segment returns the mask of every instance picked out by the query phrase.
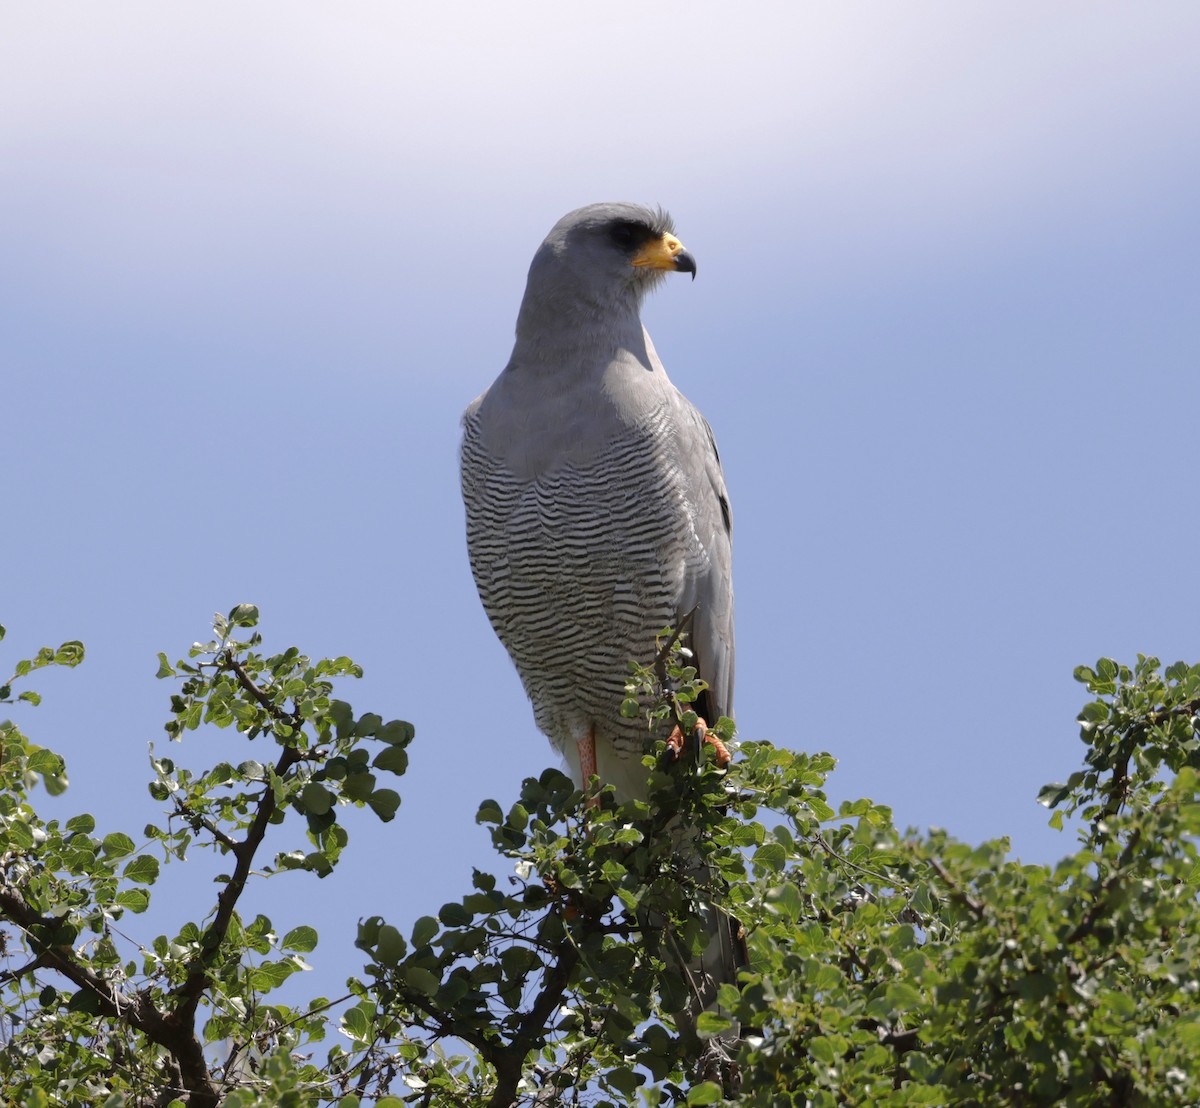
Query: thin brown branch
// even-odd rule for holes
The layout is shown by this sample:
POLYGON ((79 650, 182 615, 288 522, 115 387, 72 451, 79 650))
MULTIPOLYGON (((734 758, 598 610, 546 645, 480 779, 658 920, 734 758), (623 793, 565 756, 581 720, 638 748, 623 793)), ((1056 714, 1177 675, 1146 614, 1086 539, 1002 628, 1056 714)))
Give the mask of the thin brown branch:
POLYGON ((175 795, 174 800, 177 814, 183 819, 195 830, 202 830, 211 834, 216 841, 235 853, 239 850, 242 844, 223 831, 211 820, 191 810, 179 797, 175 795))
MULTIPOLYGON (((264 838, 269 823, 276 809, 275 793, 269 779, 258 801, 257 810, 244 838, 232 851, 237 860, 232 874, 219 895, 213 921, 205 931, 201 947, 192 961, 187 977, 174 993, 179 1002, 174 1014, 191 1025, 201 996, 207 985, 207 969, 215 959, 231 924, 235 908, 251 872, 255 855, 264 838)), ((284 748, 274 769, 274 777, 283 777, 298 759, 296 750, 290 746, 284 748)))
POLYGON ((302 724, 302 719, 294 713, 288 713, 278 706, 261 687, 256 684, 242 665, 231 651, 225 650, 220 664, 234 673, 243 689, 253 697, 274 719, 297 730, 302 724))
POLYGON ((282 1030, 342 1003, 352 999, 355 994, 349 992, 343 996, 334 1000, 330 1000, 310 1008, 299 1014, 292 1019, 278 1024, 277 1029, 282 1030))
POLYGON ((19 978, 40 968, 44 967, 46 963, 43 955, 39 954, 23 966, 17 969, 0 972, 0 985, 19 978))
POLYGON ((961 888, 937 858, 932 856, 929 860, 930 864, 952 895, 956 899, 968 909, 977 920, 981 921, 985 918, 986 912, 983 904, 961 888))
POLYGON ((817 832, 810 836, 811 840, 825 852, 841 864, 854 869, 884 886, 895 886, 895 879, 851 861, 835 849, 825 838, 821 833, 817 832))

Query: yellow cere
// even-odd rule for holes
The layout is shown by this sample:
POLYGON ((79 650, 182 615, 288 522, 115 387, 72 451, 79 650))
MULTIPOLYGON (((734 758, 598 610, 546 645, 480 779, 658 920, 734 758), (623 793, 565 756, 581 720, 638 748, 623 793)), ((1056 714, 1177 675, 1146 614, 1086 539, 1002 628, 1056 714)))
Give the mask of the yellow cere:
POLYGON ((649 267, 659 269, 675 269, 674 259, 684 248, 682 243, 674 235, 666 234, 660 238, 647 243, 632 260, 632 265, 636 267, 649 267))

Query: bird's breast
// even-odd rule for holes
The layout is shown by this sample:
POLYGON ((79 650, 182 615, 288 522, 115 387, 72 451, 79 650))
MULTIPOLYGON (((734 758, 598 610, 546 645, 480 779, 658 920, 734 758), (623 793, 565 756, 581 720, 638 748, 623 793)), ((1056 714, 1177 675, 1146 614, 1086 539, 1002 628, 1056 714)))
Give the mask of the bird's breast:
MULTIPOLYGON (((663 403, 635 425, 619 426, 613 437, 579 455, 567 451, 541 458, 534 472, 495 455, 469 420, 464 438, 463 459, 469 554, 483 605, 523 679, 542 730, 557 738, 570 733, 570 720, 582 712, 617 723, 627 660, 652 657, 656 632, 675 621, 685 580, 701 571, 707 554, 697 537, 689 508, 687 483, 674 450, 671 405, 663 403)), ((646 725, 633 720, 627 740, 639 749, 646 725)))

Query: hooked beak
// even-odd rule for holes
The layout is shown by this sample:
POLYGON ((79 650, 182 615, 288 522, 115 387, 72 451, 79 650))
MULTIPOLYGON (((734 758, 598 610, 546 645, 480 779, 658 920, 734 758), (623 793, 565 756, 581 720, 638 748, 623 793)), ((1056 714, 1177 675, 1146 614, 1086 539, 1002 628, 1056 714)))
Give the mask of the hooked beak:
POLYGON ((695 258, 674 235, 666 234, 648 243, 634 256, 631 264, 635 267, 643 267, 666 271, 690 273, 694 281, 697 270, 695 258))

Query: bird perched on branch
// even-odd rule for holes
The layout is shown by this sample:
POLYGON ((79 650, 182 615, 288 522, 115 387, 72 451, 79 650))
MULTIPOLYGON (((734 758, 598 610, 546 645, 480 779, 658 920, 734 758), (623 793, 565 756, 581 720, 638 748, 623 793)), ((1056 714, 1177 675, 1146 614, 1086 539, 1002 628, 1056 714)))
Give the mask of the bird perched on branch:
POLYGON ((627 661, 652 655, 656 632, 688 622, 693 664, 709 687, 694 707, 708 722, 732 713, 734 646, 730 507, 715 441, 705 417, 671 384, 639 316, 643 298, 670 273, 696 274, 696 261, 677 238, 668 213, 626 203, 601 203, 570 212, 553 227, 532 260, 510 361, 489 389, 469 406, 463 419, 462 478, 471 566, 485 610, 515 664, 533 706, 535 719, 583 786, 594 773, 623 799, 645 796, 646 721, 619 716, 627 661))
MULTIPOLYGON (((703 415, 671 384, 639 316, 645 294, 671 273, 696 274, 696 261, 678 239, 667 213, 627 203, 601 203, 578 209, 559 219, 535 254, 517 320, 515 346, 506 368, 465 413, 461 461, 470 563, 484 608, 524 682, 539 727, 561 753, 581 787, 595 774, 622 799, 646 798, 648 773, 641 762, 649 738, 645 719, 620 716, 627 661, 651 656, 659 630, 686 627, 692 662, 708 687, 694 706, 708 721, 733 712, 734 645, 730 507, 715 439, 703 415)), ((736 921, 715 905, 702 907, 709 942, 698 959, 677 948, 672 956, 688 982, 688 999, 676 1018, 680 1031, 699 1054, 702 1074, 729 1061, 718 1039, 702 1044, 696 1037, 696 1017, 715 1002, 716 987, 747 964, 745 944, 736 921)), ((675 827, 676 855, 702 879, 712 877, 697 859, 686 827, 675 827)))

